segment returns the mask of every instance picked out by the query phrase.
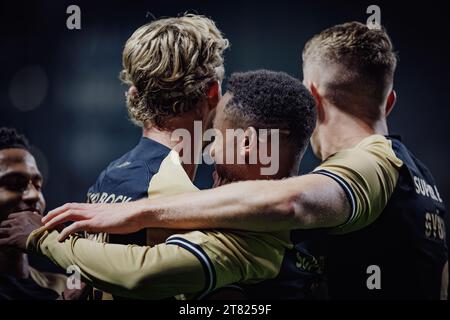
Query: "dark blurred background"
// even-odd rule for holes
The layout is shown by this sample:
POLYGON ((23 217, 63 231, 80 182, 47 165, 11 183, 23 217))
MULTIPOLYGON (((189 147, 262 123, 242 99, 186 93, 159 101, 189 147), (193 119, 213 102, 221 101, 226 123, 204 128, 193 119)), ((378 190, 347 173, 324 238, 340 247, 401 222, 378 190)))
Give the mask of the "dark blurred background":
MULTIPOLYGON (((400 57, 395 86, 399 97, 397 106, 390 118, 391 133, 401 134, 405 143, 434 173, 443 198, 450 201, 450 178, 448 172, 450 153, 448 149, 449 134, 450 64, 448 24, 450 14, 443 2, 428 1, 420 5, 381 1, 373 2, 311 0, 307 1, 276 1, 268 3, 257 1, 171 1, 15 1, 0 2, 1 54, 0 126, 12 126, 27 134, 34 147, 34 151, 46 179, 45 192, 49 209, 69 201, 85 201, 86 191, 107 164, 134 146, 141 133, 127 118, 124 95, 125 89, 118 80, 123 45, 135 29, 156 17, 174 16, 187 11, 203 14, 213 18, 232 44, 231 48, 226 54, 226 73, 262 68, 284 71, 296 77, 301 77, 301 53, 304 43, 316 33, 329 26, 352 20, 367 22, 366 8, 372 4, 380 5, 382 23, 390 33, 400 57), (66 7, 76 3, 81 9, 81 30, 67 30, 66 25, 66 7)), ((310 151, 303 162, 302 172, 310 170, 317 163, 310 151)))

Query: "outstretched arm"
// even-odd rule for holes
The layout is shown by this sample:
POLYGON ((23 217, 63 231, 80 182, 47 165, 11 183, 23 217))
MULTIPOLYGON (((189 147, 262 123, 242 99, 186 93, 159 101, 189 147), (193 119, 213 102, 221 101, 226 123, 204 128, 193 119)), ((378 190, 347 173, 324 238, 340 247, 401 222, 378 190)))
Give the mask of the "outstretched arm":
POLYGON ((107 292, 125 297, 149 299, 158 299, 183 294, 190 296, 203 296, 216 289, 232 283, 259 281, 276 277, 284 259, 285 248, 290 245, 286 241, 286 233, 278 234, 266 234, 245 232, 193 231, 180 235, 174 235, 168 238, 165 243, 152 247, 148 246, 122 245, 100 243, 73 236, 63 242, 57 242, 58 231, 49 232, 43 227, 35 230, 37 214, 26 212, 9 216, 7 226, 3 228, 5 238, 0 239, 0 245, 11 246, 47 256, 55 263, 65 269, 71 267, 80 274, 87 283, 107 292))
POLYGON ((162 244, 154 247, 141 247, 99 243, 74 236, 61 243, 57 241, 58 231, 48 232, 42 229, 36 231, 30 236, 27 247, 27 251, 38 253, 47 257, 56 264, 65 269, 71 266, 80 273, 85 282, 107 292, 121 296, 140 299, 158 299, 170 297, 183 293, 192 293, 201 292, 204 288, 205 281, 203 268, 198 259, 186 250, 178 246, 162 244))
POLYGON ((122 204, 67 204, 50 212, 44 219, 47 226, 52 227, 68 221, 76 221, 61 233, 61 239, 72 233, 82 230, 93 232, 128 233, 145 228, 169 228, 188 229, 225 228, 258 231, 274 231, 301 228, 332 227, 344 223, 350 215, 350 204, 345 192, 338 183, 326 176, 315 174, 277 181, 249 181, 230 184, 214 189, 154 199, 148 199, 122 204))
POLYGON ((383 210, 395 188, 402 162, 394 153, 388 140, 381 136, 374 136, 358 148, 341 151, 327 160, 311 174, 279 181, 251 181, 235 183, 210 190, 151 200, 146 200, 125 204, 103 205, 68 204, 52 211, 43 220, 50 228, 67 221, 77 221, 62 232, 62 237, 80 230, 97 232, 128 233, 148 227, 190 229, 215 228, 226 228, 259 231, 270 231, 317 228, 333 228, 330 232, 343 233, 355 231, 372 223, 383 210))

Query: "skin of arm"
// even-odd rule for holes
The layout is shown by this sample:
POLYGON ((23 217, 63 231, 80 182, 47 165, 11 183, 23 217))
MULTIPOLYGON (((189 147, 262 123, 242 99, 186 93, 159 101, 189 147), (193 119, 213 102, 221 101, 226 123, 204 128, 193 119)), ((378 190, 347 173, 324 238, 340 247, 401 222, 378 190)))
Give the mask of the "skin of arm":
POLYGON ((328 228, 335 234, 343 234, 358 230, 370 224, 378 218, 396 187, 399 171, 404 163, 396 157, 390 141, 379 135, 373 135, 352 148, 341 151, 328 158, 311 174, 280 180, 249 181, 234 183, 209 190, 123 204, 67 204, 50 212, 43 220, 47 227, 53 228, 66 221, 76 221, 60 233, 63 238, 76 231, 85 230, 94 232, 129 233, 145 228, 198 229, 221 228, 268 232, 297 229, 328 228))
POLYGON ((249 181, 236 183, 201 192, 180 195, 176 197, 164 198, 157 201, 146 200, 146 205, 136 216, 137 221, 155 227, 184 228, 188 229, 221 228, 267 232, 294 229, 308 229, 320 227, 332 227, 345 223, 349 216, 350 208, 347 197, 340 186, 330 178, 318 175, 307 175, 279 181, 249 181))
POLYGON ((50 212, 43 220, 47 227, 51 228, 68 221, 76 221, 61 233, 60 240, 77 231, 84 230, 91 232, 130 233, 146 228, 202 229, 211 228, 222 228, 266 232, 295 229, 302 229, 334 227, 346 222, 350 214, 350 206, 348 198, 340 185, 329 177, 316 174, 311 174, 277 181, 249 181, 234 183, 210 190, 182 194, 154 199, 148 199, 122 204, 67 204, 50 212))

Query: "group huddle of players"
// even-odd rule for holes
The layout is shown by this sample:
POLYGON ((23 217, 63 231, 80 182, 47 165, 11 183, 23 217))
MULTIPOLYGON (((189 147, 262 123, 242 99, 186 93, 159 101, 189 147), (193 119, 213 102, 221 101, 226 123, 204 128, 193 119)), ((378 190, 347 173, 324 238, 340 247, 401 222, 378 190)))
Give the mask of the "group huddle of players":
POLYGON ((230 44, 212 20, 203 16, 188 14, 179 17, 156 20, 137 29, 125 44, 121 80, 128 85, 127 106, 131 120, 142 128, 142 137, 135 147, 107 167, 88 191, 88 203, 66 204, 46 214, 41 175, 25 138, 12 129, 0 128, 0 299, 247 299, 447 299, 448 281, 448 254, 445 231, 445 208, 431 173, 404 145, 399 136, 389 136, 387 119, 395 104, 394 77, 397 61, 391 40, 383 28, 373 29, 355 21, 327 28, 309 40, 303 50, 303 82, 281 72, 261 70, 231 74, 223 96, 221 88, 225 73, 223 54, 230 44), (201 190, 194 184, 197 168, 194 159, 183 158, 183 151, 193 147, 193 140, 173 140, 173 132, 182 128, 193 135, 195 121, 224 134, 208 150, 214 160, 213 189, 201 190), (67 288, 65 275, 40 272, 28 265, 27 254, 43 255, 64 270, 75 265, 84 282, 77 288, 67 288), (262 148, 279 148, 279 170, 273 175, 264 174, 265 162, 259 157, 256 162, 249 161, 251 153, 262 148), (309 174, 298 175, 301 160, 309 144, 322 163, 309 174), (280 140, 260 136, 259 129, 277 129, 280 140), (245 162, 225 161, 225 154, 243 155, 245 162), (242 139, 226 136, 225 131, 242 129, 242 139))

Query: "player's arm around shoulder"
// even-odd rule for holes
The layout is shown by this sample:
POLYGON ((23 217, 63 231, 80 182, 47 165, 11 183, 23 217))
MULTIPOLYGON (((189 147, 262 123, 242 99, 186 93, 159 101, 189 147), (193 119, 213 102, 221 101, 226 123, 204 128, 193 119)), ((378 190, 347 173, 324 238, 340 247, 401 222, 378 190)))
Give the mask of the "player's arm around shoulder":
MULTIPOLYGON (((390 141, 383 136, 375 135, 365 139, 353 148, 341 151, 330 157, 314 170, 313 175, 325 177, 329 180, 323 183, 330 186, 333 182, 334 188, 341 196, 336 203, 328 204, 340 221, 333 226, 332 233, 346 233, 358 230, 374 222, 382 212, 394 191, 403 162, 395 155, 390 141), (347 202, 347 215, 343 214, 345 207, 344 202, 347 202)), ((312 200, 307 198, 306 203, 312 200)))

